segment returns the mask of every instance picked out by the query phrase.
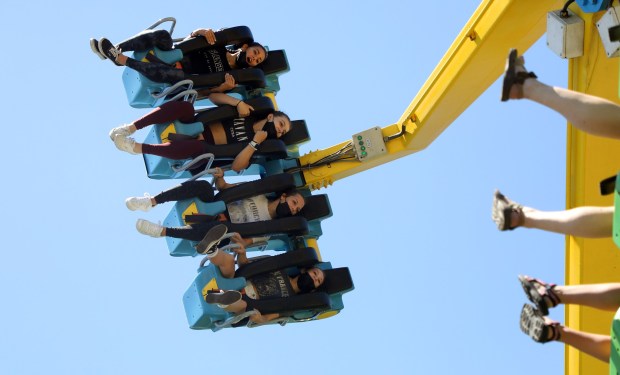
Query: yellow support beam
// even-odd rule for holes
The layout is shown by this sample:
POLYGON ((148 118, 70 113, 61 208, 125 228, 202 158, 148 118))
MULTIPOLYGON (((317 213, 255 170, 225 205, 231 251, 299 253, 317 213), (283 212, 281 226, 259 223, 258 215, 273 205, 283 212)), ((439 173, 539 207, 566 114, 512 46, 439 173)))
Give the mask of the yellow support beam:
MULTIPOLYGON (((517 48, 523 52, 542 36, 546 28, 546 13, 563 7, 563 1, 515 0, 485 0, 480 5, 396 124, 389 125, 382 129, 383 137, 398 133, 404 125, 406 134, 387 143, 388 153, 369 162, 347 161, 335 162, 329 165, 308 169, 303 172, 307 186, 312 189, 317 189, 331 185, 334 181, 424 149, 434 140, 502 74, 506 53, 511 48, 517 48)), ((329 148, 308 153, 300 158, 300 165, 306 166, 344 147, 350 141, 346 141, 329 148)))
MULTIPOLYGON (((612 196, 602 197, 599 192, 599 181, 616 173, 620 168, 620 142, 589 135, 575 129, 569 123, 567 139, 567 208, 582 206, 608 206, 613 204, 612 196)), ((577 6, 573 10, 585 21, 584 56, 573 60, 569 64, 569 82, 568 87, 574 90, 602 97, 618 102, 618 59, 608 59, 596 28, 596 22, 603 13, 591 14, 582 14, 577 6)), ((571 284, 583 284, 613 282, 620 282, 620 251, 614 245, 611 239, 586 239, 567 236, 566 247, 566 283, 571 284)), ((609 334, 613 316, 612 312, 603 312, 588 308, 570 305, 566 310, 566 322, 571 328, 594 333, 609 334)), ((567 375, 590 374, 609 374, 608 365, 566 346, 565 367, 567 375)))

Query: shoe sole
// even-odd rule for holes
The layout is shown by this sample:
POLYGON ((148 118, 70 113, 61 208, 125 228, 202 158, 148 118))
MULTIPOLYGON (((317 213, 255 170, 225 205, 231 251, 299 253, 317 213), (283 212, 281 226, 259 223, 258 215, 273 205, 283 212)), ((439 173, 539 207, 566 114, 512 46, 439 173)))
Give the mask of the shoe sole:
POLYGON ((105 60, 107 57, 101 53, 101 52, 98 47, 98 41, 94 39, 91 38, 90 41, 90 47, 93 52, 102 60, 105 60))
POLYGON ((210 249, 218 244, 222 238, 226 235, 228 229, 224 224, 219 224, 210 229, 205 236, 196 246, 196 251, 200 254, 206 254, 210 249))
POLYGON ((130 210, 133 211, 141 210, 140 211, 146 212, 150 211, 151 208, 152 210, 152 206, 150 206, 146 209, 138 205, 134 205, 129 202, 135 197, 130 197, 125 200, 126 207, 130 210))
POLYGON ((547 306, 544 305, 544 298, 540 294, 535 286, 532 281, 531 281, 523 275, 519 275, 518 277, 522 287, 528 299, 537 306, 538 311, 544 316, 548 315, 549 313, 547 306))
POLYGON ((507 84, 511 82, 509 81, 514 81, 514 76, 513 72, 517 56, 517 49, 511 49, 508 57, 506 63, 504 74, 504 78, 503 82, 502 89, 501 101, 508 101, 510 98, 510 90, 512 86, 507 84))
POLYGON ((242 299, 241 293, 237 291, 227 291, 223 293, 208 293, 205 298, 206 302, 210 304, 230 305, 242 299))
POLYGON ((523 332, 532 338, 535 342, 542 342, 542 338, 544 327, 544 319, 538 310, 529 304, 525 304, 522 310, 520 320, 520 327, 523 332))
POLYGON ((98 46, 99 53, 100 53, 107 59, 111 61, 117 66, 121 66, 121 64, 120 64, 115 61, 116 59, 117 58, 112 59, 108 57, 103 48, 102 43, 103 40, 108 40, 105 38, 101 38, 98 42, 98 46))

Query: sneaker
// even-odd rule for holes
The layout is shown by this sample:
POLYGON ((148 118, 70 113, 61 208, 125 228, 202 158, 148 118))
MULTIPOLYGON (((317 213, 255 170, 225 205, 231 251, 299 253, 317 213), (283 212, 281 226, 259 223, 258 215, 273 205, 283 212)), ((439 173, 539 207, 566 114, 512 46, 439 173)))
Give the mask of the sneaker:
POLYGON ((204 237, 196 246, 196 251, 200 254, 213 255, 217 249, 217 246, 221 240, 226 234, 228 229, 226 225, 222 224, 218 224, 210 229, 209 230, 204 237))
POLYGON ((235 290, 228 290, 230 291, 211 292, 207 293, 205 299, 207 303, 212 304, 216 304, 220 307, 224 308, 240 300, 241 300, 242 296, 240 292, 235 290))
POLYGON ((100 53, 112 61, 117 67, 122 65, 116 62, 117 57, 121 54, 121 51, 116 48, 109 40, 105 38, 101 38, 98 43, 98 49, 100 53))
POLYGON ((151 197, 148 193, 145 193, 143 197, 131 197, 126 199, 125 202, 128 209, 132 211, 140 210, 146 212, 153 208, 151 197))
POLYGON ((116 135, 113 140, 116 146, 119 150, 127 152, 131 154, 136 155, 137 153, 133 151, 134 146, 136 141, 132 138, 121 135, 116 135))
POLYGON ((142 219, 138 219, 136 223, 136 229, 142 234, 157 238, 162 237, 162 232, 164 228, 162 225, 151 222, 147 220, 142 219))
POLYGON ((99 41, 95 39, 91 38, 90 41, 90 47, 91 49, 100 59, 105 60, 106 58, 106 56, 102 54, 99 50, 98 45, 99 45, 99 41))
POLYGON ((126 137, 134 133, 136 131, 131 128, 132 124, 124 124, 122 125, 114 128, 110 130, 109 135, 110 137, 113 142, 116 135, 121 135, 126 137))

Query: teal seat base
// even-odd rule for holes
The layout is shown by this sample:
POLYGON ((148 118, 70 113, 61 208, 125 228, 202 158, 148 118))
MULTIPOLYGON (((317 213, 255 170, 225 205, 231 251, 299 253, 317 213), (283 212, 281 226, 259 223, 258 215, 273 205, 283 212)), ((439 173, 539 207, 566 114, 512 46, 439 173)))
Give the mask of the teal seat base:
MULTIPOLYGON (((154 82, 127 66, 123 72, 122 79, 129 105, 134 108, 150 108, 159 106, 165 100, 162 98, 154 98, 152 94, 161 92, 171 84, 154 82)), ((152 48, 155 54, 160 60, 171 64, 181 60, 183 56, 180 50, 163 51, 157 48, 152 48)), ((135 60, 141 61, 150 51, 143 51, 134 53, 132 57, 135 60)))
MULTIPOLYGON (((203 124, 199 122, 187 124, 176 121, 168 124, 159 124, 152 126, 148 134, 143 143, 150 144, 159 144, 168 142, 168 134, 173 133, 186 135, 194 137, 203 132, 203 124)), ((191 178, 191 173, 186 171, 180 172, 174 172, 172 165, 179 165, 183 164, 184 160, 174 160, 155 155, 143 154, 148 177, 154 179, 191 178)))
POLYGON ((215 322, 224 320, 233 315, 215 305, 206 303, 203 293, 205 286, 209 289, 234 290, 240 290, 244 288, 246 283, 244 278, 239 278, 227 279, 222 276, 218 268, 212 265, 209 265, 200 269, 198 274, 183 296, 183 302, 186 315, 190 328, 198 330, 207 329, 212 329, 215 322))
MULTIPOLYGON (((166 227, 181 227, 186 225, 183 218, 185 213, 200 213, 210 215, 215 215, 226 210, 225 203, 220 201, 216 202, 206 203, 198 199, 190 199, 177 202, 165 219, 163 225, 166 227)), ((170 237, 166 237, 166 239, 170 255, 175 257, 194 256, 198 255, 194 247, 197 243, 189 240, 170 237)))

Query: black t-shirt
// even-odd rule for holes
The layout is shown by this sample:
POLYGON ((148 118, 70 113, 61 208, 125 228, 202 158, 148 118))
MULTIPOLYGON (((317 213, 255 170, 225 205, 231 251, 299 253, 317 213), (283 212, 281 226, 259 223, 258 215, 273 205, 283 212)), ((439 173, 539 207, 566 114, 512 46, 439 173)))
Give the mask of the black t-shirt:
POLYGON ((277 270, 272 272, 255 276, 249 279, 249 280, 253 285, 258 296, 258 299, 281 298, 289 297, 295 294, 290 283, 290 280, 287 274, 281 270, 277 270))
POLYGON ((184 61, 189 62, 185 64, 182 63, 184 72, 190 74, 208 74, 226 71, 230 71, 231 68, 226 57, 226 53, 227 51, 225 47, 212 47, 208 48, 205 48, 193 51, 184 56, 184 61))
POLYGON ((227 143, 230 144, 235 143, 250 142, 253 138, 255 134, 253 128, 255 120, 253 117, 247 117, 243 118, 238 118, 229 120, 225 120, 221 122, 224 128, 226 135, 227 143))

